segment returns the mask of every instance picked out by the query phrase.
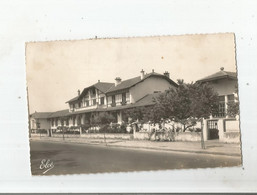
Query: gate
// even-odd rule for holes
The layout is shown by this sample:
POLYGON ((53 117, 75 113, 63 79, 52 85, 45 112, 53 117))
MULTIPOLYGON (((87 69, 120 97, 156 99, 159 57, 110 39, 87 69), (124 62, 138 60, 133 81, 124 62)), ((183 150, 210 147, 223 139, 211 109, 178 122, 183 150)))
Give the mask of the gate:
POLYGON ((219 139, 219 135, 218 124, 218 120, 208 120, 207 123, 208 132, 209 136, 208 136, 210 140, 213 139, 219 139))

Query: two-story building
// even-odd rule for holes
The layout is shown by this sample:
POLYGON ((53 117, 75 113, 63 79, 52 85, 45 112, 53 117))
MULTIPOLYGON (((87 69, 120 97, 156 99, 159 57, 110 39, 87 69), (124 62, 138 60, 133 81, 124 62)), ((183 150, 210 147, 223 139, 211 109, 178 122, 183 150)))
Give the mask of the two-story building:
POLYGON ((225 71, 223 67, 219 71, 213 74, 203 78, 197 81, 203 83, 209 83, 218 94, 219 96, 219 108, 218 113, 214 114, 215 115, 210 116, 210 119, 206 120, 205 129, 206 130, 204 134, 206 139, 219 139, 222 141, 230 141, 239 142, 240 135, 239 134, 239 119, 238 121, 239 116, 234 117, 229 115, 227 111, 228 111, 228 106, 230 102, 238 101, 237 87, 238 83, 237 75, 235 72, 231 72, 225 71))
POLYGON ((217 92, 219 96, 219 112, 215 115, 211 117, 218 118, 228 118, 230 117, 227 112, 228 107, 228 103, 236 101, 237 94, 236 90, 237 82, 238 84, 237 76, 235 72, 231 72, 225 71, 223 67, 219 71, 213 74, 203 78, 197 81, 197 82, 206 83, 208 82, 213 88, 215 92, 217 92))
POLYGON ((177 85, 174 81, 170 79, 169 73, 167 71, 163 74, 155 73, 153 69, 151 73, 147 74, 142 70, 140 76, 131 79, 123 80, 119 77, 115 78, 115 83, 100 82, 99 79, 96 84, 90 86, 83 89, 81 93, 79 89, 77 96, 73 98, 66 102, 69 106, 69 110, 58 111, 52 114, 49 118, 51 122, 51 128, 55 129, 59 126, 63 125, 68 126, 78 126, 82 124, 89 124, 95 116, 102 112, 107 112, 111 114, 115 117, 117 123, 121 123, 124 119, 122 118, 122 114, 124 110, 135 107, 146 106, 153 104, 152 98, 156 92, 163 92, 168 89, 177 87, 177 85))

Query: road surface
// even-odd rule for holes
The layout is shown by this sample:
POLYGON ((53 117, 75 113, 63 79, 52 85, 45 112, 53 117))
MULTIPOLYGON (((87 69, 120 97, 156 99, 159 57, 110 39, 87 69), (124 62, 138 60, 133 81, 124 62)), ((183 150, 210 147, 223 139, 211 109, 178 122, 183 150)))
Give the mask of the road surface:
POLYGON ((92 173, 115 172, 142 171, 155 170, 180 169, 191 168, 223 167, 234 166, 238 166, 242 163, 240 157, 191 153, 179 152, 162 152, 150 150, 131 149, 94 145, 67 143, 43 141, 30 141, 31 155, 31 169, 33 175, 50 175, 71 174, 92 173))

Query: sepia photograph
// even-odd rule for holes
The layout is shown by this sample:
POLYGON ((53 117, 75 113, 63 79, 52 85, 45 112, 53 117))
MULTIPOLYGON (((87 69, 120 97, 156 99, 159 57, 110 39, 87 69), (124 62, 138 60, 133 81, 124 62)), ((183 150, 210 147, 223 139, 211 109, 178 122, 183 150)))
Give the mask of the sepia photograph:
POLYGON ((92 39, 74 40, 40 41, 26 43, 26 74, 29 117, 28 131, 30 146, 30 163, 32 175, 42 175, 92 174, 101 173, 151 171, 187 169, 238 167, 242 166, 240 122, 236 52, 235 33, 217 33, 215 34, 198 34, 159 36, 102 38, 96 36, 92 39))

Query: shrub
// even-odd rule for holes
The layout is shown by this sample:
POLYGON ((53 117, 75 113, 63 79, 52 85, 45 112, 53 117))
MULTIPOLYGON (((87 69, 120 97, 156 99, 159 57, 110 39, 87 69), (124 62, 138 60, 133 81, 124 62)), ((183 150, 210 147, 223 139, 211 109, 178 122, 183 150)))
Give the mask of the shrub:
POLYGON ((201 132, 201 128, 197 128, 196 127, 195 132, 201 132))
POLYGON ((65 132, 65 134, 80 134, 80 132, 78 131, 69 131, 65 132))
POLYGON ((122 123, 120 127, 121 131, 121 133, 126 133, 127 132, 126 129, 127 125, 124 123, 122 123))
POLYGON ((120 125, 121 124, 114 123, 113 124, 107 125, 102 125, 99 130, 100 133, 127 133, 126 130, 126 124, 124 123, 120 125))
POLYGON ((83 124, 82 126, 81 124, 82 132, 87 132, 88 130, 91 126, 90 124, 83 124))
POLYGON ((47 134, 47 130, 43 129, 39 129, 38 128, 37 133, 43 134, 47 134))

